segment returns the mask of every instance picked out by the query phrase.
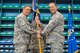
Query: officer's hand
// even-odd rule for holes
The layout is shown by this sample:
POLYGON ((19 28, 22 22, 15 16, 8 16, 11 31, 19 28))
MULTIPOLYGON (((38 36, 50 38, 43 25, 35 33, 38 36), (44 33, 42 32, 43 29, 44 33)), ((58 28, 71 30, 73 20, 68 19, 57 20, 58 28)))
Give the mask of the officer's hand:
POLYGON ((41 35, 37 35, 37 38, 41 38, 41 35))
POLYGON ((31 30, 33 35, 34 33, 36 36, 37 32, 36 30, 32 28, 31 30))
POLYGON ((37 38, 41 38, 40 31, 39 29, 37 32, 37 38))
POLYGON ((40 36, 44 36, 44 33, 43 32, 39 33, 42 35, 40 36))

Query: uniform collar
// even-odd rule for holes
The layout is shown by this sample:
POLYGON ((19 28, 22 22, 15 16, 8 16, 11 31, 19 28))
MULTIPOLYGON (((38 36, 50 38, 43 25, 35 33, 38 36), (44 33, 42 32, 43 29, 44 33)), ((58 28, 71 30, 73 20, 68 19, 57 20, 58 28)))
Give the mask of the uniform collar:
POLYGON ((58 11, 55 12, 55 13, 50 16, 52 16, 58 13, 58 11))
POLYGON ((22 15, 25 17, 28 17, 24 15, 22 11, 21 14, 22 15))

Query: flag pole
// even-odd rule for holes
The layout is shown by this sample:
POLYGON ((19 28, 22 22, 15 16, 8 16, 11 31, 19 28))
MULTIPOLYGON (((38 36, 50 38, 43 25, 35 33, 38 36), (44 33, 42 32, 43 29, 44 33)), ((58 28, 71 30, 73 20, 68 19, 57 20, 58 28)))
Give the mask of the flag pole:
MULTIPOLYGON (((69 37, 71 33, 70 34, 71 30, 72 29, 68 30, 68 40, 69 38, 69 37)), ((68 5, 68 9, 69 13, 71 12, 70 9, 70 5, 68 5)))
MULTIPOLYGON (((37 37, 38 38, 38 42, 39 52, 42 53, 42 50, 40 37, 39 38, 37 37)), ((37 28, 38 29, 37 32, 37 36, 41 36, 40 33, 40 29, 39 24, 41 24, 36 22, 37 28)), ((36 12, 36 17, 39 17, 38 16, 38 14, 36 12)), ((38 22, 37 18, 34 18, 37 20, 38 22)))

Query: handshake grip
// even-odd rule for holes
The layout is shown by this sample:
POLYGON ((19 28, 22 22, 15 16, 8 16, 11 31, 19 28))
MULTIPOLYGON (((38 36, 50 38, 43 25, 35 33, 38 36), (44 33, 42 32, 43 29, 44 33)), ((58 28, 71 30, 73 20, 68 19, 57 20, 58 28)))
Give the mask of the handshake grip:
POLYGON ((44 36, 45 35, 44 32, 40 32, 41 36, 44 36))

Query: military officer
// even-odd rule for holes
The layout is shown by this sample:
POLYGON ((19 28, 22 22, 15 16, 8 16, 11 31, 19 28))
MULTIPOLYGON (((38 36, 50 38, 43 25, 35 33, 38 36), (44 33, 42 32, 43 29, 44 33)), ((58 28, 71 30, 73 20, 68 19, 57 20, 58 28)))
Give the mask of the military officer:
POLYGON ((51 53, 63 53, 64 40, 65 40, 63 33, 64 29, 64 19, 63 15, 59 12, 57 11, 57 7, 55 3, 54 2, 50 2, 49 5, 49 9, 52 15, 52 16, 49 21, 48 25, 46 25, 46 26, 42 32, 43 36, 46 35, 46 43, 49 44, 50 44, 51 48, 51 53))
POLYGON ((22 11, 21 14, 18 15, 15 19, 14 32, 14 40, 13 38, 15 49, 15 53, 27 53, 27 50, 30 42, 30 38, 32 34, 36 34, 37 33, 36 30, 34 30, 31 26, 33 25, 31 25, 26 17, 30 14, 31 10, 31 7, 29 6, 25 6, 22 11))

